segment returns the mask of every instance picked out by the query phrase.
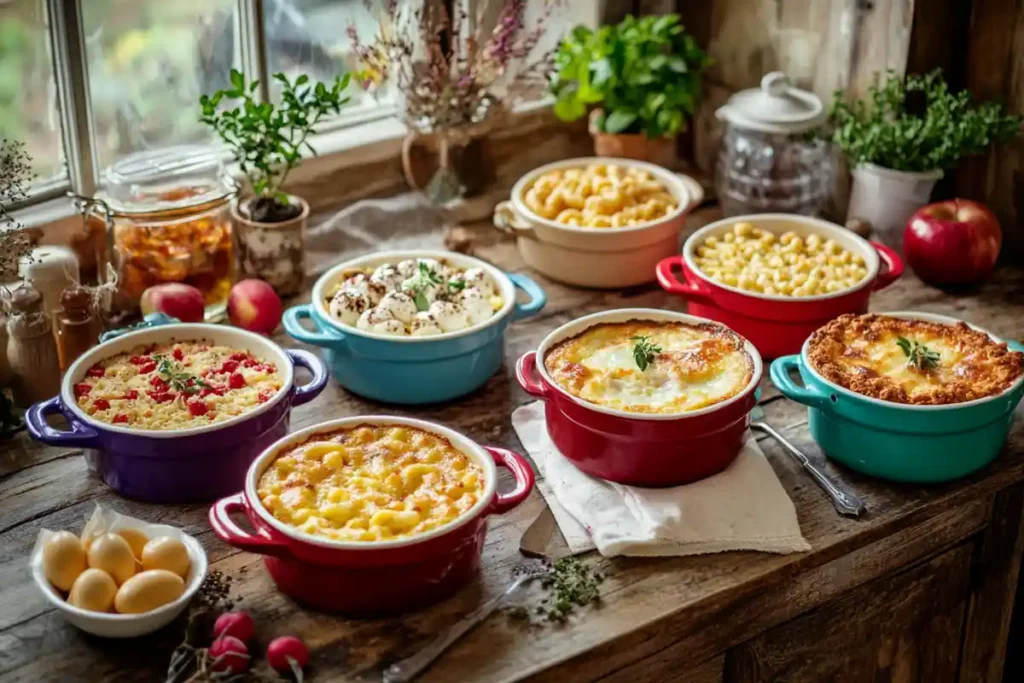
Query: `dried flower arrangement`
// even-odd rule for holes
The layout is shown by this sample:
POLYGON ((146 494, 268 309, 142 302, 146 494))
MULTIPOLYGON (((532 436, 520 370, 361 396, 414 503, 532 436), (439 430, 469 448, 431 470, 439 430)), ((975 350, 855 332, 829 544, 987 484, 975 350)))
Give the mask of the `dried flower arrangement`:
MULTIPOLYGON (((360 65, 356 77, 368 92, 379 92, 389 81, 397 89, 403 120, 414 134, 439 136, 442 145, 441 166, 428 188, 428 195, 436 199, 439 194, 462 194, 461 188, 437 187, 457 181, 446 164, 446 146, 464 146, 499 123, 511 105, 527 97, 544 94, 553 65, 553 48, 530 59, 544 34, 544 27, 562 0, 547 0, 533 25, 526 27, 527 0, 504 0, 495 13, 488 2, 478 2, 472 17, 465 3, 455 3, 450 14, 445 3, 434 0, 410 3, 387 0, 380 16, 377 34, 370 43, 363 43, 354 24, 347 29, 360 65), (485 26, 487 16, 497 16, 493 26, 485 26)), ((363 2, 372 13, 369 0, 363 2)))

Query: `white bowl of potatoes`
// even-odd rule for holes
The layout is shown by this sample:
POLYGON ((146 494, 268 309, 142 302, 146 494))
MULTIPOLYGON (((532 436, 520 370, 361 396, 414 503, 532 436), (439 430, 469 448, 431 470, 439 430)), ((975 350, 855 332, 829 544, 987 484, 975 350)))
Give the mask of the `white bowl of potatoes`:
POLYGON ((687 213, 704 199, 701 185, 691 178, 645 162, 613 157, 580 157, 547 164, 524 175, 513 187, 510 199, 498 204, 494 213, 494 226, 516 238, 517 246, 527 265, 554 280, 577 286, 599 288, 618 288, 643 284, 654 280, 654 267, 660 260, 678 252, 680 235, 687 213))

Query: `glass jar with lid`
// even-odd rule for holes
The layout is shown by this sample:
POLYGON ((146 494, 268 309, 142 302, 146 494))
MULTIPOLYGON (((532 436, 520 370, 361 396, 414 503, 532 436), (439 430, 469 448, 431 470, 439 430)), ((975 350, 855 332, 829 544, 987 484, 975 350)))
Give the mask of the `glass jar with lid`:
POLYGON ((759 87, 737 92, 715 114, 726 125, 716 166, 716 191, 725 216, 772 212, 816 215, 823 211, 830 195, 835 177, 836 163, 830 142, 823 137, 813 135, 813 131, 823 124, 827 115, 820 99, 815 94, 793 87, 783 72, 773 72, 764 76, 759 87))
POLYGON ((197 146, 178 146, 128 155, 106 170, 103 190, 89 202, 88 221, 105 223, 108 258, 117 279, 117 291, 111 307, 116 313, 137 310, 141 294, 150 286, 172 282, 184 283, 197 288, 205 299, 207 320, 222 316, 236 271, 230 204, 236 190, 223 170, 220 155, 215 148, 197 146))

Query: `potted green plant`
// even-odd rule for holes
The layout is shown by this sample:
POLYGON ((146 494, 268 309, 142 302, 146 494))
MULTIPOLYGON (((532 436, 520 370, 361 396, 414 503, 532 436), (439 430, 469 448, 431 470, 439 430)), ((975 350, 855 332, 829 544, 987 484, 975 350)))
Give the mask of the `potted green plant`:
POLYGON ((249 82, 241 72, 233 69, 230 76, 231 88, 200 97, 201 121, 212 128, 231 151, 248 183, 246 196, 231 203, 242 274, 267 280, 281 296, 295 295, 301 288, 304 275, 304 235, 310 207, 304 199, 287 193, 282 189, 290 171, 298 165, 306 152, 316 154, 308 138, 323 116, 330 113, 337 114, 349 98, 343 95, 349 83, 349 74, 336 78, 332 84, 311 83, 305 74, 290 81, 282 72, 272 76, 281 86, 280 104, 255 100, 259 81, 249 82))
POLYGON ((847 218, 865 220, 885 239, 896 241, 901 237, 907 221, 917 209, 928 203, 935 184, 945 171, 955 168, 963 157, 984 152, 991 144, 1012 140, 1017 135, 1024 117, 1010 114, 997 102, 973 103, 969 92, 952 93, 939 70, 927 74, 902 77, 890 72, 882 84, 870 86, 866 99, 848 102, 837 92, 831 112, 832 138, 853 168, 853 182, 847 218))
POLYGON ((595 31, 578 25, 560 44, 555 57, 555 68, 550 87, 556 99, 554 111, 564 121, 577 120, 590 112, 590 127, 597 155, 626 157, 670 166, 674 157, 675 139, 696 111, 701 93, 703 72, 711 61, 685 30, 677 14, 660 16, 627 17, 617 25, 601 27, 595 31))

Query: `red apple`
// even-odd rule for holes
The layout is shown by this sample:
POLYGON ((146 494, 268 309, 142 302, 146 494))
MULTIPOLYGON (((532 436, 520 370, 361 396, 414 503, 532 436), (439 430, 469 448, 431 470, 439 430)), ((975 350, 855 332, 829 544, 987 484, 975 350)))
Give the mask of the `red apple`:
POLYGON ((282 303, 272 287, 267 282, 256 279, 248 279, 236 283, 230 290, 227 307, 229 320, 234 325, 253 332, 269 335, 277 328, 282 316, 282 303))
POLYGON ((143 316, 157 311, 178 319, 183 322, 204 322, 205 303, 202 293, 194 287, 181 283, 165 283, 148 287, 143 293, 140 300, 140 306, 143 316))
POLYGON ((906 260, 918 276, 926 282, 935 285, 975 284, 984 281, 992 272, 1000 251, 1002 238, 1000 225, 995 215, 984 205, 965 199, 953 199, 924 206, 911 217, 904 232, 903 247, 906 260))

